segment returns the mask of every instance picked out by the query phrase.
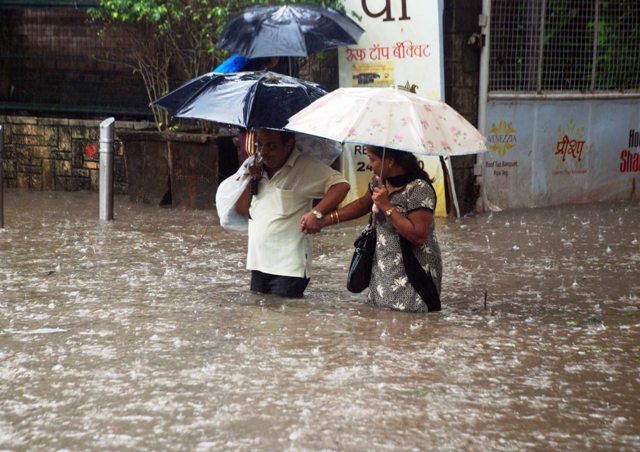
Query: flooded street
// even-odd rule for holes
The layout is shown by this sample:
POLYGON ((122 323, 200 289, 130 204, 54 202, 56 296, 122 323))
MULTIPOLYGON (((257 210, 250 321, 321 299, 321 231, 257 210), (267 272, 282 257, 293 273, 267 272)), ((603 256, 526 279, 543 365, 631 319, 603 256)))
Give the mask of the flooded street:
POLYGON ((425 315, 377 310, 363 304, 364 294, 352 295, 345 288, 346 269, 359 226, 324 231, 315 238, 314 274, 305 299, 292 301, 250 293, 245 261, 246 237, 221 230, 214 211, 183 211, 133 204, 125 197, 115 198, 115 222, 98 222, 98 193, 49 193, 6 190, 5 195, 5 230, 0 229, 0 449, 15 450, 514 450, 640 450, 640 204, 602 204, 513 211, 474 216, 455 221, 438 219, 437 232, 444 258, 443 312, 425 315))

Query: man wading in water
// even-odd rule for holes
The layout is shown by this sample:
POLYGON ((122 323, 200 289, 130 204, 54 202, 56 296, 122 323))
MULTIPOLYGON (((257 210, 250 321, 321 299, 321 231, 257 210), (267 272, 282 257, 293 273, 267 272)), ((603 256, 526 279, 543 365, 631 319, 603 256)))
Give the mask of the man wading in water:
POLYGON ((345 197, 350 187, 341 174, 307 154, 295 150, 295 137, 292 133, 268 129, 257 129, 256 134, 257 149, 262 159, 262 165, 248 167, 251 175, 258 180, 257 194, 252 195, 250 183, 235 205, 236 212, 249 217, 248 238, 247 269, 251 271, 251 290, 260 293, 268 293, 290 298, 301 298, 310 280, 312 249, 309 233, 319 232, 324 214, 334 210, 345 197), (312 200, 320 199, 313 209, 312 200))

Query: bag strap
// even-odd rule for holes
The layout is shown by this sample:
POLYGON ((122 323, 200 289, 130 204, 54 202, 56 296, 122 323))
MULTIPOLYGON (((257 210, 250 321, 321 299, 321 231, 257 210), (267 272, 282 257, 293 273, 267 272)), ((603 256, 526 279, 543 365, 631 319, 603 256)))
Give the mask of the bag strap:
MULTIPOLYGON (((431 275, 425 271, 415 255, 413 251, 414 245, 402 235, 398 234, 405 270, 409 281, 416 291, 426 304, 428 312, 437 311, 441 311, 441 305, 440 296, 431 275)), ((435 194, 436 193, 431 180, 425 180, 429 185, 435 194)), ((434 214, 435 212, 435 203, 434 205, 434 214)))
POLYGON ((409 281, 416 291, 426 304, 429 312, 441 310, 441 306, 440 297, 437 289, 430 274, 425 271, 413 252, 413 245, 402 235, 398 234, 400 241, 400 245, 402 253, 404 267, 409 281))

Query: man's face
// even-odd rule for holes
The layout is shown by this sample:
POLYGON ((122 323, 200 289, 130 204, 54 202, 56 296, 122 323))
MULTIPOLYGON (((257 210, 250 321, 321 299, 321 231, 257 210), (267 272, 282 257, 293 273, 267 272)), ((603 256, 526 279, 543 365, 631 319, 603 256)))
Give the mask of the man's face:
POLYGON ((256 134, 256 146, 262 157, 264 166, 273 171, 280 169, 287 160, 294 146, 294 140, 290 139, 284 144, 282 140, 282 133, 278 131, 267 129, 257 129, 256 134))

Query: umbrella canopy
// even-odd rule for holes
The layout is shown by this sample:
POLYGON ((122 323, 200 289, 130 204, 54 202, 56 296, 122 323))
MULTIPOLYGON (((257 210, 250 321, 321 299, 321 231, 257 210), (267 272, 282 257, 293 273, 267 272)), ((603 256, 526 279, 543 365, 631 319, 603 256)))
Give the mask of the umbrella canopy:
POLYGON ((273 56, 293 56, 304 57, 320 51, 357 43, 364 30, 356 23, 345 15, 327 7, 305 4, 290 4, 288 5, 256 6, 247 9, 229 22, 223 31, 217 43, 217 47, 239 53, 250 58, 273 56))
POLYGON ((244 127, 249 129, 260 128, 282 129, 287 122, 288 118, 317 99, 325 95, 326 91, 318 84, 267 71, 224 73, 208 73, 189 81, 166 95, 154 101, 155 104, 166 108, 173 117, 200 119, 244 127))
POLYGON ((404 89, 391 87, 389 88, 340 88, 328 94, 291 117, 285 128, 289 130, 322 137, 337 141, 372 145, 412 152, 417 154, 446 156, 479 153, 487 150, 484 137, 477 129, 446 103, 421 97, 404 89))

